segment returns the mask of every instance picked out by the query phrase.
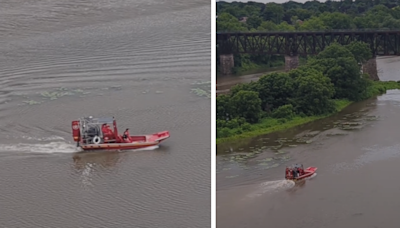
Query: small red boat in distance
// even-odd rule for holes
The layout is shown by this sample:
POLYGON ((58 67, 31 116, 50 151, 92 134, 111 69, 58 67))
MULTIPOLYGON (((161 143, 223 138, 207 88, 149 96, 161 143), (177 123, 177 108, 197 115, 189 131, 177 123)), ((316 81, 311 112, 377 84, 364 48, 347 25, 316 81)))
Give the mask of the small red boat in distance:
POLYGON ((300 165, 297 164, 291 167, 286 167, 285 174, 285 179, 290 180, 296 181, 303 180, 306 178, 311 176, 316 173, 317 167, 309 167, 305 169, 304 169, 302 164, 300 165))
POLYGON ((126 129, 123 135, 118 134, 117 126, 114 117, 95 118, 91 116, 81 118, 78 120, 72 121, 72 133, 74 141, 78 143, 76 145, 84 150, 125 150, 140 149, 157 146, 163 141, 170 137, 169 131, 163 131, 148 135, 143 135, 129 136, 129 129, 126 129))

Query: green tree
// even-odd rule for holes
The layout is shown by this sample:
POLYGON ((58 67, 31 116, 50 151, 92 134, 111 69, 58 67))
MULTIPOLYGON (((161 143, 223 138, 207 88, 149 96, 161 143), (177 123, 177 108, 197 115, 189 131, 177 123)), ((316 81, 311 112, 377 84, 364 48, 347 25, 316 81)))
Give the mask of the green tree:
POLYGON ((217 25, 217 31, 247 31, 247 30, 246 26, 242 23, 235 17, 232 15, 228 13, 222 13, 218 16, 217 25))
POLYGON ((364 13, 368 8, 368 6, 365 0, 355 0, 355 7, 356 7, 358 12, 360 13, 364 13))
POLYGON ((310 18, 313 14, 314 13, 309 10, 300 8, 295 8, 297 9, 292 9, 287 11, 286 13, 288 16, 290 18, 294 16, 295 16, 299 19, 303 21, 310 18))
POLYGON ((272 114, 273 119, 274 118, 277 118, 292 119, 295 115, 296 114, 294 108, 292 104, 289 104, 281 106, 275 110, 272 114))
POLYGON ((257 92, 258 90, 258 82, 252 82, 248 83, 241 83, 234 86, 230 88, 230 92, 231 96, 233 96, 240 91, 253 91, 257 92))
POLYGON ((390 14, 394 17, 392 18, 399 19, 400 19, 400 8, 399 6, 395 6, 397 7, 392 8, 390 12, 390 14))
POLYGON ((257 123, 259 120, 261 116, 262 111, 261 108, 261 100, 258 96, 258 93, 253 91, 240 91, 233 96, 232 95, 231 102, 231 106, 236 117, 241 117, 245 118, 247 122, 252 123, 257 123))
POLYGON ((262 108, 267 111, 278 108, 278 107, 289 103, 289 99, 290 99, 293 93, 293 79, 286 73, 278 73, 274 72, 263 76, 258 80, 258 85, 257 89, 262 102, 262 108))
POLYGON ((354 18, 353 23, 355 24, 356 28, 360 29, 364 29, 377 28, 378 26, 378 24, 370 19, 370 17, 363 16, 359 16, 354 18))
POLYGON ((314 16, 309 19, 303 22, 299 27, 300 30, 309 31, 317 31, 326 30, 327 28, 327 27, 324 23, 319 17, 314 17, 314 16))
POLYGON ((353 24, 352 19, 349 15, 337 12, 333 12, 335 13, 324 13, 320 15, 320 19, 324 22, 324 25, 326 25, 328 29, 351 29, 354 27, 353 24))
POLYGON ((290 100, 292 100, 293 104, 298 112, 301 112, 307 115, 319 115, 329 113, 334 111, 335 109, 334 103, 331 99, 335 93, 335 89, 329 78, 325 76, 320 72, 314 69, 306 69, 308 70, 299 69, 292 72, 292 77, 295 77, 294 88, 294 98, 290 100))
POLYGON ((263 21, 259 27, 257 29, 260 31, 277 31, 277 26, 274 22, 270 21, 263 21))
POLYGON ((218 95, 216 99, 216 118, 222 120, 229 120, 232 115, 232 110, 230 101, 230 97, 227 95, 218 95))
POLYGON ((352 52, 348 49, 337 43, 333 43, 327 47, 322 51, 318 54, 318 58, 321 59, 326 59, 344 57, 352 58, 354 57, 352 52))
POLYGON ((251 16, 247 19, 246 23, 251 30, 251 28, 255 28, 255 29, 259 27, 261 25, 262 21, 261 17, 257 16, 251 16))
POLYGON ((400 20, 394 19, 393 17, 389 16, 387 17, 386 17, 383 21, 381 25, 382 28, 395 29, 399 29, 400 27, 400 20))
POLYGON ((295 27, 292 25, 290 25, 285 21, 283 22, 278 25, 277 26, 277 30, 280 31, 295 31, 295 27))
POLYGON ((232 15, 237 18, 242 17, 248 16, 248 12, 242 8, 238 6, 229 6, 227 7, 220 12, 223 13, 227 13, 231 15, 232 15))
POLYGON ((282 21, 284 14, 284 9, 280 4, 274 3, 267 3, 263 12, 263 16, 265 20, 274 22, 276 24, 280 24, 282 21))
POLYGON ((246 14, 250 17, 253 16, 257 16, 256 17, 260 15, 261 11, 261 7, 253 5, 247 5, 242 8, 248 13, 246 14))
POLYGON ((357 62, 361 64, 365 63, 367 61, 372 58, 372 52, 370 48, 367 43, 362 42, 358 41, 355 41, 345 46, 353 55, 357 62))
POLYGON ((308 62, 308 66, 312 68, 316 69, 321 72, 326 76, 330 78, 331 82, 334 84, 336 92, 334 98, 342 99, 345 98, 352 100, 360 100, 365 92, 366 86, 361 74, 359 65, 353 55, 349 50, 344 47, 337 44, 332 44, 319 53, 316 59, 313 59, 308 62))
POLYGON ((383 5, 377 5, 372 8, 368 10, 364 17, 364 19, 368 20, 371 27, 369 28, 380 28, 384 27, 383 23, 390 18, 393 18, 390 13, 392 11, 385 6, 383 5))

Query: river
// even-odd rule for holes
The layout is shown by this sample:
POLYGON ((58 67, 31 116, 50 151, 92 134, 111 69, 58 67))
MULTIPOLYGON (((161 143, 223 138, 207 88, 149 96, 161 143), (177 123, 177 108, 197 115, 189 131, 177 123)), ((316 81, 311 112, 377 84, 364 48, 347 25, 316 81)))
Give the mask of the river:
POLYGON ((275 72, 282 72, 285 70, 280 68, 282 67, 278 67, 268 71, 240 76, 232 75, 225 75, 218 77, 217 78, 217 88, 216 93, 219 94, 228 94, 230 90, 230 88, 238 84, 245 83, 249 83, 253 81, 258 81, 261 76, 275 72))
MULTIPOLYGON (((285 228, 290 227, 324 228, 345 227, 396 227, 400 205, 398 194, 400 183, 396 178, 400 171, 399 115, 400 111, 400 90, 391 90, 384 95, 351 105, 340 113, 331 117, 281 132, 235 142, 218 145, 217 150, 217 224, 218 228, 261 227, 285 228), (293 182, 284 180, 284 166, 302 162, 306 166, 318 166, 317 175, 302 184, 294 185, 293 182)), ((399 69, 400 57, 378 58, 379 75, 381 80, 400 80, 399 69)))
POLYGON ((201 0, 184 1, 120 0, 68 0, 52 1, 48 0, 28 1, 17 0, 13 1, 1 1, 0 24, 0 140, 0 202, 1 206, 0 227, 108 227, 164 227, 168 228, 209 227, 211 218, 210 175, 210 101, 208 97, 193 93, 192 88, 207 91, 210 87, 210 22, 210 2, 201 0), (171 137, 157 149, 145 151, 78 153, 71 136, 71 121, 86 115, 101 116, 115 116, 120 131, 129 126, 131 134, 145 134, 166 130, 170 131, 171 137))

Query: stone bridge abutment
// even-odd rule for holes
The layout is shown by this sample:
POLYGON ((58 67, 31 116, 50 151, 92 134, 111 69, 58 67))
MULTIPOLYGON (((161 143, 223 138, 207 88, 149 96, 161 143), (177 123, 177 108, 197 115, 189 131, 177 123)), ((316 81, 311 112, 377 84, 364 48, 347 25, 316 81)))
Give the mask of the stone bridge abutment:
POLYGON ((370 59, 362 65, 362 72, 368 74, 371 80, 379 81, 380 80, 378 74, 377 66, 376 57, 374 57, 370 59))

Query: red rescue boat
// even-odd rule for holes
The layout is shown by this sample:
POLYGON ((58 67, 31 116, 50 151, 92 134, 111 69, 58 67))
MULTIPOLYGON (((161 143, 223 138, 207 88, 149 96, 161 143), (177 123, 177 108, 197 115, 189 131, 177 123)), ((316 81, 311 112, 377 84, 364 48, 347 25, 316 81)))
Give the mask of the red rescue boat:
POLYGON ((290 167, 286 167, 285 174, 285 179, 290 180, 297 181, 302 180, 306 178, 311 176, 316 173, 317 167, 309 167, 305 169, 304 169, 302 164, 300 165, 296 164, 296 165, 290 167))
POLYGON ((81 118, 78 120, 72 121, 72 133, 74 141, 78 143, 76 145, 84 150, 125 150, 140 149, 157 146, 163 141, 170 137, 169 131, 163 131, 148 135, 143 135, 129 136, 129 129, 126 129, 123 135, 119 135, 116 123, 114 117, 96 118, 90 116, 81 118))

